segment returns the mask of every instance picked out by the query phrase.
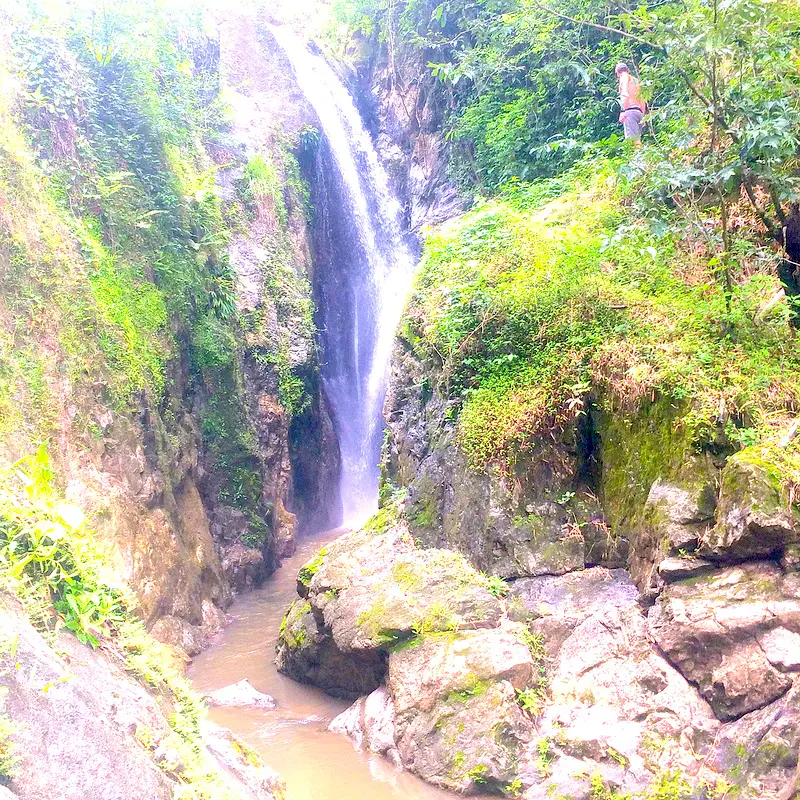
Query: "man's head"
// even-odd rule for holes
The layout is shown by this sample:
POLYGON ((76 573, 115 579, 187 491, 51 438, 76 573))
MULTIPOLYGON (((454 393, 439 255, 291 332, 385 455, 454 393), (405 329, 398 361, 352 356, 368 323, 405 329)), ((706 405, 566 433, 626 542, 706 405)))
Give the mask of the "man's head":
POLYGON ((623 73, 627 73, 629 70, 628 65, 622 62, 618 62, 615 67, 615 72, 617 76, 623 73))

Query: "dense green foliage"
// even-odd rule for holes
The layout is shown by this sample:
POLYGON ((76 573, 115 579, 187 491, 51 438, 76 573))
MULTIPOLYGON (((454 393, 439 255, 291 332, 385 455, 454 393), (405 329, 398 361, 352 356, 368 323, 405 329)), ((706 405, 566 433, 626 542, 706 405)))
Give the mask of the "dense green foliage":
POLYGON ((648 141, 665 159, 659 185, 668 191, 700 187, 729 190, 744 184, 764 211, 771 211, 755 189, 760 181, 782 201, 795 189, 800 108, 797 32, 800 21, 797 5, 791 1, 729 0, 642 3, 636 8, 590 0, 411 0, 399 3, 382 0, 337 0, 333 18, 384 42, 394 62, 396 52, 421 51, 442 88, 451 138, 463 146, 452 149, 461 178, 494 189, 512 179, 556 174, 598 144, 609 153, 619 146, 614 63, 621 58, 640 73, 653 114, 648 141))
POLYGON ((618 202, 636 191, 642 179, 630 183, 616 177, 615 165, 593 162, 591 171, 574 173, 574 185, 556 199, 546 200, 552 184, 524 188, 485 204, 429 239, 403 336, 414 349, 440 363, 440 388, 460 411, 458 422, 460 444, 475 467, 493 463, 511 470, 518 457, 548 430, 559 429, 585 410, 589 401, 630 409, 657 396, 667 398, 697 448, 762 448, 767 459, 781 459, 780 471, 788 487, 800 481, 800 449, 796 440, 783 447, 776 446, 800 408, 800 360, 788 304, 775 277, 757 271, 736 281, 730 301, 703 257, 685 249, 678 233, 665 230, 657 237, 647 219, 624 217, 618 202))

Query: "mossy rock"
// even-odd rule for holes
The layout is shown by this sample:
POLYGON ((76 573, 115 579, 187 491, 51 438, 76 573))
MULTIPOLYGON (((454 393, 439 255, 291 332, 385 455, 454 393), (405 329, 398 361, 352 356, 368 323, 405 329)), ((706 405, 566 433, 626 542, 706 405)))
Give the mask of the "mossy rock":
POLYGON ((709 534, 703 544, 702 550, 713 557, 734 560, 755 557, 765 557, 783 553, 788 546, 800 543, 800 510, 790 502, 782 483, 782 476, 772 463, 754 448, 748 448, 733 456, 728 460, 722 473, 718 519, 717 525, 709 534))
POLYGON ((276 662, 279 671, 300 682, 317 686, 334 696, 352 699, 374 691, 382 682, 386 669, 385 655, 380 651, 372 651, 353 653, 343 653, 331 638, 321 630, 307 600, 298 599, 291 605, 281 626, 277 648, 276 662))

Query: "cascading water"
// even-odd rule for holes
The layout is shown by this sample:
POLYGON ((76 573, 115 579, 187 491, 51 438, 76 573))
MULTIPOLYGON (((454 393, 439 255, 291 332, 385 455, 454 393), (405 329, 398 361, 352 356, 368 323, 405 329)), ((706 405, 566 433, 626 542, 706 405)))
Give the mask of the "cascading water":
POLYGON ((318 320, 323 350, 322 379, 333 414, 342 457, 340 489, 344 524, 356 526, 377 511, 377 489, 382 430, 382 409, 392 343, 410 285, 414 260, 404 238, 400 206, 390 190, 386 174, 349 93, 327 62, 286 31, 275 27, 272 32, 291 63, 297 82, 319 117, 323 138, 317 161, 315 216, 315 270, 317 274, 318 320))

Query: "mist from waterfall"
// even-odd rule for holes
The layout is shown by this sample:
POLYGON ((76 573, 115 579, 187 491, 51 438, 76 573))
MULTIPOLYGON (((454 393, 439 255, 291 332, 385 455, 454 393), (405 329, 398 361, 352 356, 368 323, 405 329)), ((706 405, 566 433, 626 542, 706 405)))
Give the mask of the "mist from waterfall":
POLYGON ((315 265, 322 360, 321 377, 332 412, 341 453, 340 489, 344 523, 355 527, 377 511, 379 466, 383 426, 382 409, 393 341, 410 286, 415 261, 405 239, 399 203, 390 190, 387 177, 350 93, 326 61, 285 30, 274 26, 271 30, 291 63, 299 86, 319 118, 323 136, 317 158, 315 182, 319 195, 315 208, 315 265))

